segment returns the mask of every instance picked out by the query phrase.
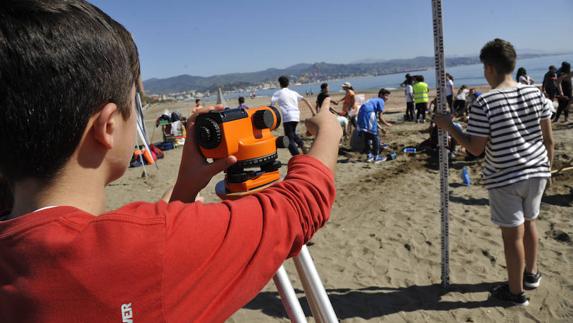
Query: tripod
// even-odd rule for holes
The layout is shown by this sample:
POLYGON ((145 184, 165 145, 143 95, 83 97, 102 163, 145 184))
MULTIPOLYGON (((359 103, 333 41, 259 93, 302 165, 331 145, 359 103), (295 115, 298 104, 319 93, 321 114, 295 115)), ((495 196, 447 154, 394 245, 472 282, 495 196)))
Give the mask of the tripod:
MULTIPOLYGON (((301 248, 300 254, 293 258, 293 259, 313 316, 317 322, 323 322, 328 323, 339 322, 328 297, 306 245, 301 248)), ((307 322, 303 311, 284 267, 281 265, 274 277, 273 281, 279 293, 283 305, 288 315, 291 322, 302 323, 307 322)), ((216 184, 215 190, 217 195, 224 200, 230 200, 239 198, 256 192, 269 186, 251 191, 238 193, 229 193, 225 188, 224 180, 216 184)))

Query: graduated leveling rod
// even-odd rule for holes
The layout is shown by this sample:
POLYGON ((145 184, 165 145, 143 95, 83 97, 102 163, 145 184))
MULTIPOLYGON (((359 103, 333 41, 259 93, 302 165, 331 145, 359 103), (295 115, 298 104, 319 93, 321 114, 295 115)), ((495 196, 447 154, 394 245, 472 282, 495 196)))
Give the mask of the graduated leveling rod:
MULTIPOLYGON (((443 288, 449 288, 449 218, 448 205, 449 201, 448 180, 448 157, 447 142, 448 138, 447 131, 439 128, 439 154, 440 176, 440 201, 441 223, 441 282, 443 288)), ((435 66, 437 94, 437 111, 440 113, 446 113, 445 96, 445 67, 443 41, 442 12, 442 0, 432 0, 433 31, 434 35, 435 66)))

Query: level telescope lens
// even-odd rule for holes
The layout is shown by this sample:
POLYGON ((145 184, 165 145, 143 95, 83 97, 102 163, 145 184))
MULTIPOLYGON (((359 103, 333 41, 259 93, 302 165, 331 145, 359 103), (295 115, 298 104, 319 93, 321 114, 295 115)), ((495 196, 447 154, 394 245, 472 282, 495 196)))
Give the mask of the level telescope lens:
POLYGON ((271 128, 275 122, 275 118, 273 113, 269 110, 264 109, 266 110, 260 110, 256 112, 253 116, 253 120, 254 126, 258 129, 262 129, 271 128))
POLYGON ((276 116, 276 122, 275 127, 270 130, 273 130, 279 127, 282 121, 280 111, 279 113, 278 109, 272 106, 269 106, 269 107, 274 113, 275 118, 276 116))

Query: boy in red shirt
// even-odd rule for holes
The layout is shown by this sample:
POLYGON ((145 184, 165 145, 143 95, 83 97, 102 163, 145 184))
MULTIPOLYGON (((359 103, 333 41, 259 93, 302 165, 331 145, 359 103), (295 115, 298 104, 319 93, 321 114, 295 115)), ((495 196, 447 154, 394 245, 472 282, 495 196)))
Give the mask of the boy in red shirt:
POLYGON ((292 158, 284 181, 259 193, 237 200, 211 204, 193 203, 196 196, 212 177, 236 161, 233 156, 209 164, 199 153, 192 137, 186 141, 178 177, 169 203, 136 202, 105 213, 105 185, 123 175, 130 159, 136 132, 134 104, 135 84, 139 77, 137 50, 128 32, 100 10, 81 0, 58 1, 54 0, 32 1, 10 0, 0 2, 0 141, 7 152, 0 160, 0 173, 8 179, 14 191, 14 207, 0 216, 0 317, 2 322, 156 322, 223 321, 257 294, 287 257, 295 255, 328 218, 335 194, 333 175, 341 131, 336 120, 328 111, 328 99, 320 114, 307 122, 307 127, 316 138, 309 154, 292 158))

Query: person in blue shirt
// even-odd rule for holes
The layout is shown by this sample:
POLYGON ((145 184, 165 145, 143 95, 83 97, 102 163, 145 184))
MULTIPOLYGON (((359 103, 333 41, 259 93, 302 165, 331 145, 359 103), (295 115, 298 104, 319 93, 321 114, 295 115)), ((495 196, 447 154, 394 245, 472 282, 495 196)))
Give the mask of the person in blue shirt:
POLYGON ((367 161, 377 163, 383 162, 386 158, 379 155, 380 151, 380 139, 378 133, 378 121, 391 128, 391 124, 384 120, 383 116, 385 101, 389 100, 390 91, 383 88, 378 92, 378 97, 369 99, 360 107, 357 119, 357 128, 364 140, 365 144, 365 149, 368 153, 367 161))

